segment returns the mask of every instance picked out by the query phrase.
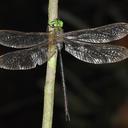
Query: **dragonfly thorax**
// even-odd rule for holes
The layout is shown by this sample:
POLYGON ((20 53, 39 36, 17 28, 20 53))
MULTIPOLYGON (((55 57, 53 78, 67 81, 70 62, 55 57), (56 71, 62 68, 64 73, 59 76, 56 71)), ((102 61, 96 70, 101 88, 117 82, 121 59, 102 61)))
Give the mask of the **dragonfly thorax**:
POLYGON ((64 36, 63 29, 60 27, 55 27, 51 29, 53 30, 49 32, 51 33, 54 43, 57 45, 58 50, 61 50, 63 48, 64 36))

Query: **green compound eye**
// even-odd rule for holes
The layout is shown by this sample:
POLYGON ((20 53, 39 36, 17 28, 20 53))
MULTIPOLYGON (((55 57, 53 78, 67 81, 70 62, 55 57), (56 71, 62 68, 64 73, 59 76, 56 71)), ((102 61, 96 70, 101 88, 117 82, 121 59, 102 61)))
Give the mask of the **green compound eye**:
POLYGON ((59 20, 60 19, 56 19, 52 21, 49 21, 48 23, 50 27, 61 27, 62 29, 63 25, 63 21, 59 20))

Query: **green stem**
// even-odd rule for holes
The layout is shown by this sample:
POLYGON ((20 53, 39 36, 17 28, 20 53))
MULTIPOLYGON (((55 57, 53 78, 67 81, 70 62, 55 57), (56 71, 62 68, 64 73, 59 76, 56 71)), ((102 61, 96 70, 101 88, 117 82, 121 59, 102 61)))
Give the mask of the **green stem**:
MULTIPOLYGON (((54 99, 54 90, 55 86, 54 88, 55 80, 56 69, 57 59, 57 50, 56 53, 51 57, 53 58, 50 58, 47 64, 46 78, 44 90, 44 101, 43 116, 42 128, 52 128, 53 113, 54 99)), ((58 0, 49 0, 48 16, 48 20, 50 21, 54 21, 53 20, 58 18, 58 0)), ((52 50, 56 50, 56 46, 54 46, 53 45, 52 50)), ((52 28, 49 28, 49 31, 52 31, 52 28)), ((49 49, 51 49, 50 46, 49 49)), ((50 50, 49 51, 50 53, 50 50)))

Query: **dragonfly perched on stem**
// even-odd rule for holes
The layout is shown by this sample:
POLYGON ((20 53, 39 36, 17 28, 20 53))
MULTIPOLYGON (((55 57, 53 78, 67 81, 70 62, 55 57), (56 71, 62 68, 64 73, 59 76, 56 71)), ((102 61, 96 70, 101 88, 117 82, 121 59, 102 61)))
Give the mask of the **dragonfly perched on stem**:
MULTIPOLYGON (((128 50, 127 48, 116 43, 115 41, 112 46, 111 42, 115 40, 118 40, 128 35, 128 23, 116 23, 103 26, 95 28, 86 29, 74 31, 64 33, 62 27, 63 27, 63 23, 60 19, 56 19, 54 20, 49 22, 49 26, 53 28, 52 32, 45 33, 41 32, 34 32, 26 33, 17 31, 7 30, 0 30, 0 45, 17 49, 16 51, 10 52, 0 56, 0 68, 11 70, 25 70, 34 68, 38 65, 41 65, 47 61, 55 52, 55 50, 51 50, 49 53, 49 46, 55 45, 59 52, 60 60, 60 65, 61 67, 63 87, 64 91, 66 91, 65 84, 65 82, 63 70, 63 66, 61 54, 61 50, 64 44, 64 46, 66 51, 78 59, 83 61, 86 62, 96 64, 113 63, 118 62, 127 58, 128 58, 128 50)), ((64 92, 65 102, 66 116, 70 116, 68 114, 67 102, 66 97, 66 92, 64 92)))

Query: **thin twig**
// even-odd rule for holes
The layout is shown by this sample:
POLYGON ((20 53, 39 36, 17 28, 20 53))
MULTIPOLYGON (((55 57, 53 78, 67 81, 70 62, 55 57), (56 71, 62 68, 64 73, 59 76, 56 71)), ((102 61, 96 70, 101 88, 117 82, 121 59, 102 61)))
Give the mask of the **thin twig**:
MULTIPOLYGON (((54 99, 54 92, 55 76, 56 71, 57 55, 57 50, 56 53, 51 57, 53 58, 50 58, 47 64, 47 67, 46 78, 44 92, 44 101, 43 116, 42 128, 52 128, 53 113, 54 99)), ((58 18, 58 0, 49 0, 48 16, 48 20, 51 21, 52 21, 58 18)), ((49 52, 50 52, 52 48, 52 50, 56 50, 56 46, 51 46, 53 47, 49 47, 49 52)), ((52 28, 49 28, 49 31, 52 31, 52 28)))

